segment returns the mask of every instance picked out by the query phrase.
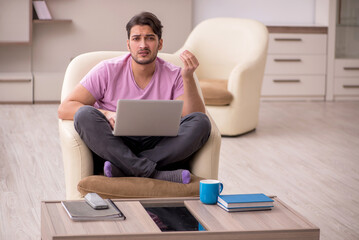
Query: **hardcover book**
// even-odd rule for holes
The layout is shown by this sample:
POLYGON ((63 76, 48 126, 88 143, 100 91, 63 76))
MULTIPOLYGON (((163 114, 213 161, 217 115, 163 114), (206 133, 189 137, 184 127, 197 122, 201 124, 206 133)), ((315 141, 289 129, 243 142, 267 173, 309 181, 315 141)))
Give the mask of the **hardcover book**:
POLYGON ((245 208, 254 207, 265 207, 267 208, 275 206, 273 204, 274 200, 273 200, 264 194, 260 193, 256 193, 258 194, 241 194, 223 195, 219 195, 218 198, 218 202, 222 204, 224 207, 229 208, 242 208, 247 207, 245 208))
POLYGON ((61 203, 69 216, 72 220, 77 221, 88 221, 111 220, 123 220, 126 218, 125 217, 119 209, 115 206, 111 200, 107 199, 106 201, 108 202, 109 208, 105 209, 96 210, 92 208, 89 204, 83 201, 62 201, 61 203))
POLYGON ((271 207, 240 207, 228 208, 224 206, 219 202, 217 202, 217 205, 220 206, 220 207, 228 212, 238 212, 253 211, 257 211, 270 210, 273 208, 271 207))

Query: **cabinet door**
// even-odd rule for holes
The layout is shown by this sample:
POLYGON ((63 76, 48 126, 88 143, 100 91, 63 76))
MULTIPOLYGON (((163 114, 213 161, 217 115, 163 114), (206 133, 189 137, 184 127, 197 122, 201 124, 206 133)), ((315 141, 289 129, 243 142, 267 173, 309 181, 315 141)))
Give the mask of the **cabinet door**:
POLYGON ((336 59, 335 62, 335 77, 354 77, 358 79, 359 79, 359 59, 336 59))
POLYGON ((267 58, 265 72, 266 75, 295 74, 304 75, 324 75, 326 71, 326 55, 268 55, 267 58))
POLYGON ((20 103, 33 103, 33 78, 31 73, 0 73, 0 102, 5 103, 11 103, 15 102, 20 103))
POLYGON ((325 55, 327 47, 327 34, 275 34, 271 33, 273 34, 269 34, 269 41, 268 54, 308 54, 312 55, 317 54, 325 55))
POLYGON ((32 8, 30 0, 0 0, 0 14, 1 18, 0 23, 0 43, 30 43, 31 27, 31 20, 32 16, 31 11, 32 8))
POLYGON ((336 97, 341 96, 356 96, 356 98, 359 94, 359 59, 336 59, 335 62, 335 93, 336 97))
POLYGON ((265 76, 263 80, 262 91, 262 96, 315 96, 319 97, 324 96, 325 92, 325 76, 323 75, 272 75, 270 76, 265 76))

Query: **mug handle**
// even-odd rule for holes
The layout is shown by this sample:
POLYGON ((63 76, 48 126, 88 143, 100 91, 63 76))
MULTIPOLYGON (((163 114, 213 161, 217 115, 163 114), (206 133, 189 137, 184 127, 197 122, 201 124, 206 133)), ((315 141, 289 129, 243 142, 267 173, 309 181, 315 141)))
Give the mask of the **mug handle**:
POLYGON ((223 183, 220 183, 220 187, 219 192, 220 194, 223 190, 223 183))

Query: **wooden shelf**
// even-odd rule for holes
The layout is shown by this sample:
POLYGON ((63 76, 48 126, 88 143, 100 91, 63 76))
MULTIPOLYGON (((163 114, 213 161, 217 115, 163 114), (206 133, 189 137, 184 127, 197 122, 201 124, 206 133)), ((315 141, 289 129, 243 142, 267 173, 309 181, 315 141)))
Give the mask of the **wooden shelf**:
POLYGON ((31 72, 0 72, 0 82, 31 82, 33 78, 33 76, 31 72))
POLYGON ((285 26, 267 25, 267 30, 268 28, 269 33, 298 33, 311 34, 309 33, 316 34, 327 34, 328 32, 328 27, 322 26, 285 26))
POLYGON ((73 21, 70 19, 56 19, 44 20, 34 19, 33 22, 34 24, 43 23, 70 23, 73 21))

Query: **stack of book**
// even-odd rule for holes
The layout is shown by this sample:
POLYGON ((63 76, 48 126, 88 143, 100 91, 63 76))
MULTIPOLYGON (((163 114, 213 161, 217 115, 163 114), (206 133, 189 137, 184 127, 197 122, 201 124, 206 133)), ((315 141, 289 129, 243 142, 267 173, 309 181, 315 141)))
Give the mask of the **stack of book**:
POLYGON ((223 195, 219 195, 217 205, 229 212, 247 211, 270 210, 274 207, 274 200, 270 198, 264 194, 260 193, 256 193, 258 194, 243 194, 223 195))

